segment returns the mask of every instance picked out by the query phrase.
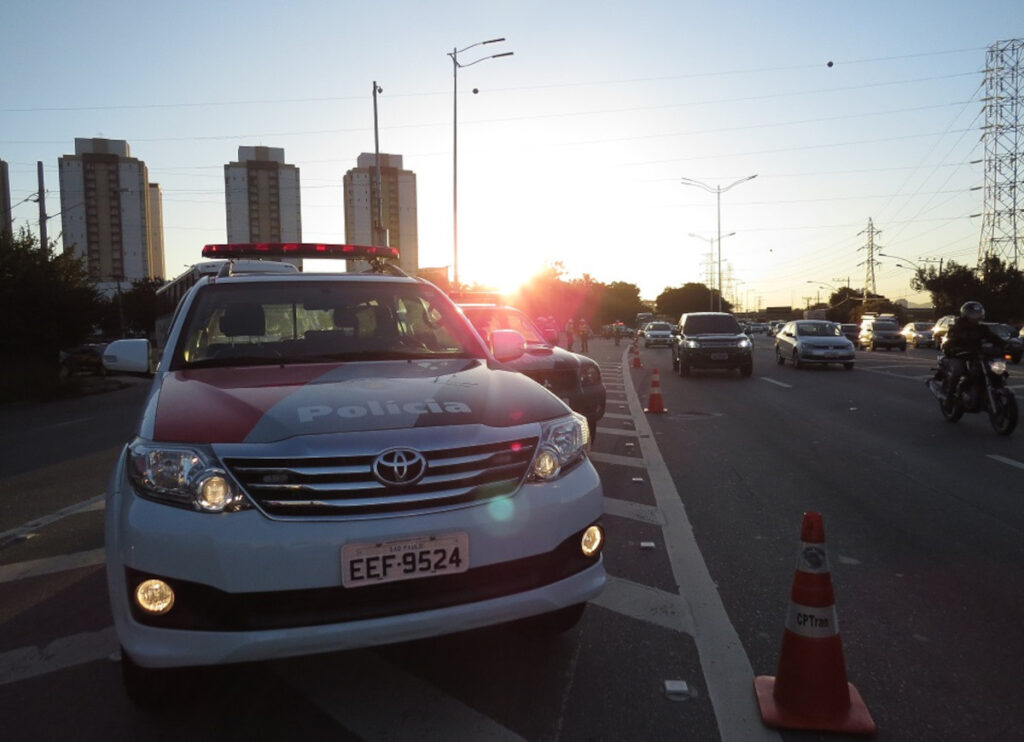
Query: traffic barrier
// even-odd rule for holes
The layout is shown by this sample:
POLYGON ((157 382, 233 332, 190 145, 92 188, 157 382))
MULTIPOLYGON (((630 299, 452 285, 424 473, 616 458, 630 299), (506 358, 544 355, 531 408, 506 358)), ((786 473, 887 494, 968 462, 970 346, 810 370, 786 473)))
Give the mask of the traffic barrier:
POLYGON ((759 676, 754 679, 755 691, 764 724, 777 728, 861 734, 873 734, 877 728, 860 694, 847 678, 825 543, 823 520, 819 513, 804 513, 801 532, 802 542, 793 583, 776 677, 759 676))
POLYGON ((655 414, 668 412, 664 406, 660 383, 659 369, 655 368, 652 375, 649 398, 648 407, 644 409, 646 413, 655 414))

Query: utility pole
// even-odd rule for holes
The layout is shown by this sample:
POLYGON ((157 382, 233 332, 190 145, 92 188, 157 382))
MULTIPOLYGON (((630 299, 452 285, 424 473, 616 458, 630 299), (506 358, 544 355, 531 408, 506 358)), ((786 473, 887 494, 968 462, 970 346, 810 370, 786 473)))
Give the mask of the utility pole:
POLYGON ((373 221, 372 245, 379 246, 387 246, 389 242, 388 230, 383 225, 383 203, 378 121, 377 95, 382 92, 382 88, 374 80, 372 93, 373 101, 375 150, 375 180, 376 200, 373 221))
POLYGON ((37 161, 38 190, 39 220, 40 244, 45 251, 48 246, 47 235, 47 219, 45 201, 45 191, 43 161, 37 161))
POLYGON ((875 236, 881 234, 881 230, 875 229, 871 218, 869 218, 867 228, 859 233, 859 235, 867 234, 867 243, 857 250, 867 250, 867 259, 858 265, 865 265, 864 298, 866 302, 870 294, 877 293, 876 289, 875 274, 875 266, 878 262, 875 258, 875 251, 882 247, 874 242, 875 236))

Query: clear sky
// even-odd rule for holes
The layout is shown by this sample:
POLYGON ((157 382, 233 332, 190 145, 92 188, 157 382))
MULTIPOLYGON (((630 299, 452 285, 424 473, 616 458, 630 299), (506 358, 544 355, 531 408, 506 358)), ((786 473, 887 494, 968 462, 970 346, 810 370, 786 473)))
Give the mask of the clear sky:
MULTIPOLYGON (((38 2, 7 3, 2 14, 0 156, 10 164, 13 203, 35 191, 35 161, 44 161, 50 214, 60 211, 57 157, 73 151, 75 136, 125 139, 163 189, 167 273, 173 276, 198 259, 201 244, 226 240, 223 170, 242 144, 276 146, 301 170, 303 239, 343 242, 342 178, 360 152, 373 150, 371 81, 380 82, 381 151, 404 155, 406 167, 417 173, 421 265, 452 263, 452 48, 503 35, 508 42, 466 52, 515 52, 461 71, 459 79, 460 270, 462 279, 509 284, 554 261, 562 261, 569 275, 636 282, 649 299, 666 287, 703 279, 709 243, 687 236, 715 231, 714 195, 680 184, 682 176, 722 185, 755 173, 759 176, 722 196, 723 251, 742 304, 799 304, 818 290, 808 281, 864 283, 862 231, 872 217, 884 252, 908 258, 943 257, 974 263, 979 243, 982 177, 980 133, 986 46, 1024 35, 1024 4, 1017 0, 962 2, 818 2, 755 0, 744 2, 533 2, 310 2, 38 2)), ((883 257, 877 285, 892 298, 909 297, 909 272, 883 257)), ((15 224, 38 229, 37 207, 29 201, 14 209, 15 224)), ((61 231, 58 217, 50 221, 51 237, 61 231)))

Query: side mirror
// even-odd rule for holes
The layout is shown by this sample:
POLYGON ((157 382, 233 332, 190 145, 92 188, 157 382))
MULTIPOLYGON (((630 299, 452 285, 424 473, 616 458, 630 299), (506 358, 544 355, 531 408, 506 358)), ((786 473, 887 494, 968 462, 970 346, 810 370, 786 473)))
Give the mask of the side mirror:
POLYGON ((104 350, 102 362, 107 371, 145 374, 150 372, 150 343, 148 339, 122 339, 111 342, 104 350))
POLYGON ((513 361, 521 357, 525 352, 525 339, 521 334, 513 330, 496 330, 491 333, 491 346, 494 357, 501 362, 513 361))

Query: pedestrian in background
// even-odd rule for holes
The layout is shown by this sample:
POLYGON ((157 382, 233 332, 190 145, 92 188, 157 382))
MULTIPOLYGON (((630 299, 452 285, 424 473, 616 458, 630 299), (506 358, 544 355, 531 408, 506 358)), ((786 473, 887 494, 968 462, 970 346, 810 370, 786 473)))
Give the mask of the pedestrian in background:
POLYGON ((580 353, 587 353, 589 349, 588 342, 590 331, 590 329, 585 319, 581 318, 577 321, 577 331, 580 341, 580 353))
POLYGON ((574 327, 573 320, 570 318, 567 322, 565 327, 566 339, 566 346, 567 350, 572 351, 573 347, 573 341, 575 329, 574 327))

